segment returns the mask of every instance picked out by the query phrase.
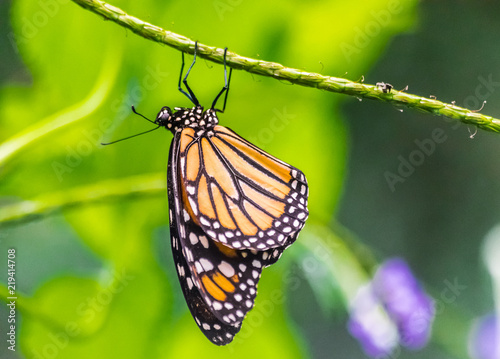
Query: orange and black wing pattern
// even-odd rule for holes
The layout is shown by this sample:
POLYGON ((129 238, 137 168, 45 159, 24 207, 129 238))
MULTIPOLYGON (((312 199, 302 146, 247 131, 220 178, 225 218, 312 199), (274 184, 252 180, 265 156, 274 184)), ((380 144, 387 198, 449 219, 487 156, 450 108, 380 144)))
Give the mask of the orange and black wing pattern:
POLYGON ((308 216, 307 206, 308 188, 304 174, 299 170, 271 156, 248 142, 226 127, 216 125, 212 131, 207 131, 203 136, 197 137, 194 129, 188 128, 183 130, 180 139, 180 160, 182 184, 193 215, 200 226, 211 238, 234 249, 253 249, 262 250, 291 244, 290 238, 301 230, 308 216))
POLYGON ((185 298, 192 315, 202 332, 216 345, 225 345, 232 341, 248 311, 253 307, 261 274, 263 268, 276 262, 287 247, 295 241, 308 216, 307 205, 308 189, 305 177, 301 171, 267 154, 225 127, 217 125, 218 120, 213 110, 202 111, 198 106, 192 109, 179 109, 171 127, 175 129, 169 156, 168 171, 168 189, 171 241, 177 272, 185 298))

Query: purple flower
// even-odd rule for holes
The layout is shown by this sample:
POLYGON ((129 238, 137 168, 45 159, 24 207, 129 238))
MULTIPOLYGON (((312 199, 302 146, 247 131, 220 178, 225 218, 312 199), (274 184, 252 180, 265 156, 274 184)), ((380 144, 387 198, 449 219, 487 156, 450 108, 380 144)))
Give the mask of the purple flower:
POLYGON ((387 356, 397 347, 398 343, 410 349, 419 349, 425 346, 429 339, 435 312, 433 300, 423 290, 413 275, 407 264, 402 259, 389 259, 379 267, 371 283, 360 288, 355 298, 351 303, 350 318, 348 324, 349 331, 361 344, 366 354, 372 357, 378 357, 387 356))
POLYGON ((500 359, 500 322, 495 314, 490 314, 479 319, 473 327, 469 336, 469 351, 472 358, 477 359, 500 359))
POLYGON ((360 288, 351 304, 351 310, 348 325, 348 329, 351 335, 357 339, 361 344, 365 353, 372 357, 384 357, 390 354, 398 344, 398 333, 396 328, 389 318, 378 300, 373 293, 371 285, 367 285, 360 288))
POLYGON ((401 344, 406 347, 412 349, 419 349, 425 346, 429 339, 435 314, 433 299, 427 295, 423 290, 412 273, 406 262, 398 258, 388 260, 381 265, 376 274, 372 283, 376 295, 384 305, 389 315, 397 325, 399 331, 401 344))

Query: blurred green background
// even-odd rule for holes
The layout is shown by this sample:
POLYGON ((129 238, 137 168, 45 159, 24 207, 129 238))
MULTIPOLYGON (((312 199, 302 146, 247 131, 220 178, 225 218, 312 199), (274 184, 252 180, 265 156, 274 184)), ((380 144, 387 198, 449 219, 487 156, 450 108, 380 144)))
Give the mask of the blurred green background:
MULTIPOLYGON (((12 354, 1 339, 1 358, 179 358, 365 358, 360 346, 346 331, 347 305, 358 287, 368 279, 375 263, 394 256, 404 257, 440 305, 430 346, 418 352, 400 350, 398 358, 467 358, 467 333, 473 319, 494 309, 491 280, 480 255, 483 238, 500 219, 499 136, 481 131, 471 138, 476 129, 417 112, 297 86, 235 70, 226 111, 220 118, 221 122, 265 150, 304 171, 310 184, 310 218, 299 239, 276 265, 264 270, 255 307, 249 314, 233 344, 223 348, 212 345, 197 328, 186 307, 177 279, 170 251, 166 194, 152 184, 152 193, 88 204, 85 199, 110 190, 164 182, 171 134, 160 131, 107 147, 98 144, 149 129, 148 123, 130 112, 130 104, 152 119, 162 106, 191 106, 187 99, 177 91, 180 52, 144 39, 66 0, 17 0, 0 3, 0 141, 6 141, 22 132, 34 134, 33 141, 0 167, 0 204, 5 208, 19 201, 37 198, 66 200, 78 191, 84 197, 76 207, 11 225, 0 224, 0 271, 6 271, 7 248, 17 249, 18 350, 12 354), (438 127, 447 136, 414 172, 391 190, 385 178, 386 171, 397 174, 400 158, 407 158, 438 127), (41 126, 66 117, 79 120, 41 137, 41 126), (443 302, 442 291, 454 280, 466 287, 451 301, 443 302)), ((489 101, 482 112, 499 118, 500 53, 498 41, 500 6, 495 2, 455 1, 278 1, 274 2, 233 0, 197 1, 115 1, 111 3, 143 20, 212 46, 225 47, 242 55, 280 63, 309 71, 373 83, 384 81, 409 92, 479 109, 485 99, 489 101)), ((222 67, 200 59, 189 80, 200 102, 209 105, 223 84, 222 67)), ((7 307, 0 306, 0 334, 7 331, 7 307)), ((0 274, 4 299, 6 274, 0 274)))

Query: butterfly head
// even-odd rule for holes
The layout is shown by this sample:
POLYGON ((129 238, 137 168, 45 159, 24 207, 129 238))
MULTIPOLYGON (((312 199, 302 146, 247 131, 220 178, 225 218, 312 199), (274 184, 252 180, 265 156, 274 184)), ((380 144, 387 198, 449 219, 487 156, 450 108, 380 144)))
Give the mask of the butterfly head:
POLYGON ((157 124, 162 127, 164 127, 170 129, 172 126, 172 121, 171 119, 172 115, 172 111, 169 107, 165 106, 160 110, 160 111, 157 116, 155 122, 157 124))
POLYGON ((174 108, 174 112, 168 107, 162 107, 156 118, 155 123, 169 130, 174 134, 179 130, 181 130, 187 127, 207 129, 213 127, 218 124, 218 118, 214 109, 203 110, 203 107, 198 105, 192 108, 182 108, 178 107, 174 108))

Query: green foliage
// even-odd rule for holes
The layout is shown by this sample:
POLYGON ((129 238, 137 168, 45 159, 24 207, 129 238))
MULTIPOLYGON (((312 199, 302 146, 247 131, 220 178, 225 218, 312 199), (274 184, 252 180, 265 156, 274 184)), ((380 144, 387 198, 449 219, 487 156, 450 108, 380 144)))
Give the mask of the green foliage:
MULTIPOLYGON (((171 135, 160 131, 107 147, 98 144, 149 129, 149 124, 130 112, 132 104, 147 117, 153 118, 162 106, 189 106, 188 100, 176 90, 181 53, 141 38, 71 3, 54 1, 49 9, 37 2, 22 0, 12 3, 11 18, 19 53, 32 78, 32 84, 9 84, 0 90, 0 136, 4 141, 23 132, 38 135, 21 143, 22 151, 16 152, 3 167, 0 193, 6 201, 26 200, 45 194, 70 192, 78 187, 128 178, 134 175, 165 171, 171 135), (59 130, 43 131, 43 124, 52 123, 64 113, 73 113, 59 130)), ((221 349, 210 344, 199 331, 186 308, 173 269, 169 245, 157 243, 169 241, 165 230, 168 220, 166 195, 147 199, 127 199, 64 211, 65 220, 71 226, 76 247, 89 250, 99 259, 100 265, 80 272, 68 265, 65 272, 55 271, 24 291, 22 302, 23 321, 19 337, 23 354, 28 358, 49 357, 54 353, 60 358, 116 357, 125 358, 185 357, 300 358, 309 356, 307 346, 286 315, 286 281, 282 280, 285 263, 264 271, 255 308, 249 314, 235 343, 221 349)), ((392 36, 407 29, 413 21, 415 1, 404 2, 397 16, 392 16, 364 46, 356 46, 356 37, 366 23, 375 22, 373 14, 388 8, 388 1, 360 1, 355 8, 345 2, 321 1, 310 3, 279 1, 270 6, 265 1, 239 2, 151 1, 137 2, 117 1, 113 4, 144 20, 201 41, 264 59, 328 74, 341 75, 347 71, 354 77, 360 77, 378 57, 392 36), (346 56, 343 45, 350 43, 352 56, 346 56)), ((347 134, 339 109, 340 97, 234 71, 227 111, 220 116, 221 122, 265 150, 303 170, 309 180, 311 217, 322 226, 327 225, 333 216, 342 189, 347 153, 347 134)), ((190 78, 191 86, 202 103, 209 104, 223 85, 222 67, 200 59, 190 78)), ((359 285, 367 274, 346 248, 346 256, 331 259, 334 267, 329 273, 328 280, 351 270, 350 285, 359 285)), ((19 228, 8 228, 1 248, 21 244, 19 228)), ((37 256, 25 245, 24 259, 18 266, 30 267, 29 259, 37 256)), ((343 302, 349 299, 351 290, 337 278, 343 302)), ((42 245, 52 248, 54 258, 65 255, 47 239, 42 245)), ((298 240, 314 244, 314 235, 306 231, 298 240)), ((37 232, 28 230, 31 236, 24 241, 38 241, 37 232)), ((68 235, 57 228, 50 228, 56 237, 68 235)), ((98 186, 87 193, 89 198, 99 192, 98 186)), ((50 269, 51 260, 43 262, 50 269)))

